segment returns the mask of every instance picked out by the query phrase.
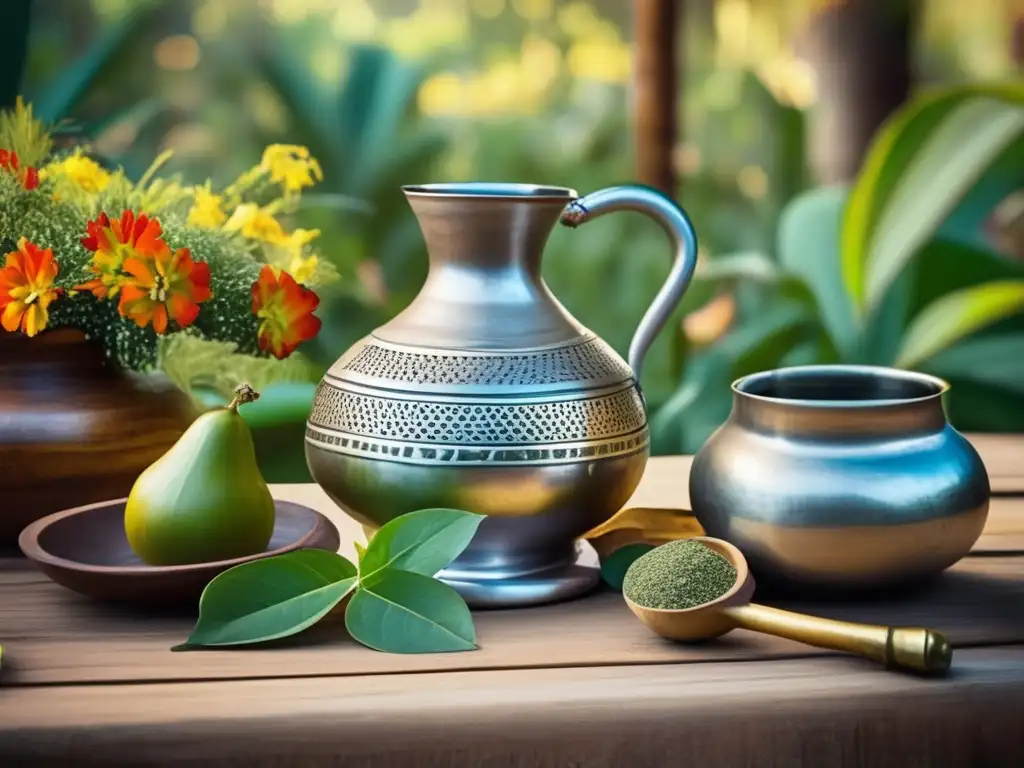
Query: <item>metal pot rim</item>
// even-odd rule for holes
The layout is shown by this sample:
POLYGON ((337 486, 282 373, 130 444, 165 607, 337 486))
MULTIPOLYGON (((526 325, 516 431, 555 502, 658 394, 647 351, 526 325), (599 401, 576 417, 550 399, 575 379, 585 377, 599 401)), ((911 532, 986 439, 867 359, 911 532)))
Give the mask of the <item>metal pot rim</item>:
POLYGON ((880 366, 854 365, 806 365, 767 370, 741 377, 732 382, 731 389, 735 397, 765 403, 774 403, 803 408, 853 408, 864 409, 929 402, 941 399, 951 388, 950 384, 944 379, 928 374, 880 366), (791 398, 749 391, 752 386, 782 379, 803 379, 826 375, 832 377, 844 377, 897 383, 918 388, 920 394, 909 394, 905 397, 868 397, 853 399, 825 399, 791 398))
POLYGON ((403 186, 402 191, 408 196, 424 197, 517 199, 518 200, 557 200, 567 203, 577 198, 578 194, 575 190, 565 187, 519 183, 487 182, 445 182, 403 186))

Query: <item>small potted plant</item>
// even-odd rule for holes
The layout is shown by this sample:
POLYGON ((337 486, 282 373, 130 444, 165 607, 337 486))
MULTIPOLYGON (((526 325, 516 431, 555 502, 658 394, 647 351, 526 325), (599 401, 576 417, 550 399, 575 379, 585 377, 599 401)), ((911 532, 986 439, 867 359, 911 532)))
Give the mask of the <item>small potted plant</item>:
POLYGON ((265 150, 261 162, 222 190, 158 175, 171 154, 160 155, 137 182, 100 164, 82 147, 55 151, 51 133, 20 100, 14 109, 0 113, 0 464, 4 469, 4 506, 0 516, 0 539, 9 541, 31 520, 61 508, 124 496, 137 475, 175 442, 194 416, 192 402, 181 390, 202 376, 202 361, 216 360, 216 375, 233 369, 256 383, 309 377, 296 348, 319 333, 317 286, 337 276, 313 248, 318 230, 286 229, 281 222, 296 209, 303 190, 322 179, 320 166, 304 147, 274 144, 265 150))

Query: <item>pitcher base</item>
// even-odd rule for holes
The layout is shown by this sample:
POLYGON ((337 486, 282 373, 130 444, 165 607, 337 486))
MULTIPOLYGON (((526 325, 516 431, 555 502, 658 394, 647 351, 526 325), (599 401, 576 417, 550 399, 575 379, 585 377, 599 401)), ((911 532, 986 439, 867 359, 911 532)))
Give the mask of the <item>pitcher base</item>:
POLYGON ((576 559, 544 570, 531 573, 505 576, 488 571, 477 574, 469 570, 462 569, 457 573, 449 574, 442 570, 436 577, 451 586, 463 597, 469 607, 475 609, 489 609, 518 608, 565 601, 582 596, 595 588, 600 580, 599 568, 579 561, 588 559, 579 550, 576 559))

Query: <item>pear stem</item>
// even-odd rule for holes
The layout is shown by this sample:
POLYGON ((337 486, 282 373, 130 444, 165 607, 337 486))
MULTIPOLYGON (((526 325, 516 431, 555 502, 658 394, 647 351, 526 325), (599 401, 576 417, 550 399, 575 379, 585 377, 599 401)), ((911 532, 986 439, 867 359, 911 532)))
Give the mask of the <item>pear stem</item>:
POLYGON ((227 409, 233 412, 237 413, 239 406, 257 400, 260 395, 248 384, 243 383, 237 386, 234 391, 234 397, 228 405, 227 409))

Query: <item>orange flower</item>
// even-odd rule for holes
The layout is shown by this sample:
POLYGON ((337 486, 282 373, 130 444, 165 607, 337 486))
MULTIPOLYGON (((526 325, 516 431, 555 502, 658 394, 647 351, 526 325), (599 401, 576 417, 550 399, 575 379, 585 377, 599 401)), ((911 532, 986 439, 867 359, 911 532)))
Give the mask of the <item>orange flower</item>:
POLYGON ((123 268, 128 277, 123 284, 118 308, 120 313, 142 327, 151 324, 158 334, 166 333, 169 317, 182 329, 194 322, 200 310, 199 304, 211 298, 209 265, 204 262, 193 262, 189 249, 183 248, 173 252, 161 239, 161 247, 148 259, 132 256, 125 260, 123 268))
POLYGON ((22 169, 16 152, 12 150, 0 149, 0 168, 18 177, 23 187, 27 190, 33 190, 39 186, 39 176, 36 168, 29 166, 22 169))
POLYGON ((316 336, 321 326, 321 320, 312 314, 319 305, 319 298, 313 291, 298 284, 291 275, 268 265, 264 265, 258 280, 252 285, 252 302, 253 312, 260 319, 258 339, 260 349, 282 359, 288 357, 299 344, 316 336))
POLYGON ((133 257, 152 260, 159 251, 168 249, 166 243, 161 239, 162 229, 158 221, 143 214, 136 215, 132 210, 124 211, 120 220, 112 222, 104 211, 96 219, 87 223, 87 236, 81 240, 83 246, 95 254, 89 268, 96 277, 74 288, 78 290, 90 291, 99 299, 112 298, 116 296, 125 282, 123 271, 126 260, 133 257))
POLYGON ((20 329, 30 338, 46 328, 49 319, 48 306, 62 292, 52 285, 58 274, 58 266, 51 249, 42 249, 22 237, 18 243, 18 250, 7 254, 4 267, 0 269, 0 325, 9 332, 20 329))

